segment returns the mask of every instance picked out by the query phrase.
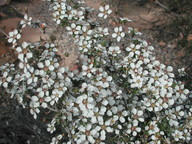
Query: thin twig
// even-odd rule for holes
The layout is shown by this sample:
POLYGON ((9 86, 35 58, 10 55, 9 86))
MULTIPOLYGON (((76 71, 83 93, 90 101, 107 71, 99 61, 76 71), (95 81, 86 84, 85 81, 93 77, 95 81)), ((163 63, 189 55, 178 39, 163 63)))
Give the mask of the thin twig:
POLYGON ((59 112, 59 110, 51 108, 52 107, 46 107, 52 111, 57 112, 59 112))
POLYGON ((0 29, 0 32, 4 34, 5 36, 9 37, 5 32, 0 29))
POLYGON ((154 4, 155 3, 158 4, 160 6, 169 11, 169 8, 168 8, 157 0, 155 0, 154 4))
POLYGON ((73 139, 72 134, 68 128, 64 128, 64 129, 67 133, 71 139, 72 144, 76 144, 75 143, 73 139))
POLYGON ((8 5, 17 12, 21 14, 21 15, 25 15, 25 13, 23 13, 20 11, 19 10, 19 9, 10 4, 8 5))

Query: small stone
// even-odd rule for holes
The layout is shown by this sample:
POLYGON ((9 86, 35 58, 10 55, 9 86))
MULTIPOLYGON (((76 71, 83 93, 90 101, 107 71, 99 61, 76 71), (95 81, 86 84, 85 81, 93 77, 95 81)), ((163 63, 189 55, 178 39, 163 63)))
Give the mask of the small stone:
POLYGON ((167 44, 165 42, 161 41, 158 43, 160 46, 165 46, 167 44))

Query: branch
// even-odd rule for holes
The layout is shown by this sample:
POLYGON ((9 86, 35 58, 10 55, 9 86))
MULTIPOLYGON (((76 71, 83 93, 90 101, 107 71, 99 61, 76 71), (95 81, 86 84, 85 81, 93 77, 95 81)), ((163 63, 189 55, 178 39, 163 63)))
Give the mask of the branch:
POLYGON ((165 9, 169 11, 169 8, 168 8, 157 0, 155 0, 154 4, 155 3, 158 4, 160 6, 165 9))
POLYGON ((9 37, 4 31, 0 29, 0 32, 4 34, 5 36, 9 37))

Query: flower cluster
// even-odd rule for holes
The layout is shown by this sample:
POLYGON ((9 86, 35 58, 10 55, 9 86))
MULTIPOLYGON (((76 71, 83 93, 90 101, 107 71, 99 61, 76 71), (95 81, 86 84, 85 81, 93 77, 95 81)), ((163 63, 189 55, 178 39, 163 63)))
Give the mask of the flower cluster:
MULTIPOLYGON (((22 105, 30 108, 30 112, 36 120, 40 112, 47 111, 52 111, 53 116, 51 121, 47 125, 47 130, 51 133, 56 132, 56 125, 59 125, 59 132, 52 140, 51 144, 56 144, 61 141, 65 144, 80 144, 84 143, 99 144, 109 143, 109 142, 139 144, 146 143, 152 144, 177 143, 190 143, 191 139, 192 117, 192 111, 189 90, 185 88, 183 83, 175 80, 172 67, 163 64, 156 60, 153 54, 153 47, 149 45, 146 41, 132 36, 142 34, 129 27, 127 31, 121 26, 117 27, 103 28, 101 25, 93 27, 85 18, 85 11, 84 3, 79 2, 75 3, 64 0, 54 0, 51 5, 53 11, 54 21, 62 26, 63 19, 67 21, 65 29, 74 38, 80 54, 78 72, 73 72, 59 64, 60 58, 58 54, 56 45, 52 43, 29 43, 25 42, 18 44, 15 49, 18 54, 18 61, 14 64, 6 64, 0 67, 1 76, 1 80, 0 84, 12 97, 17 98, 22 105)), ((99 17, 106 19, 111 12, 108 4, 104 7, 100 7, 99 17)), ((19 40, 18 29, 9 36, 19 40)), ((8 41, 14 44, 12 39, 8 41)))
POLYGON ((106 19, 108 16, 108 15, 112 13, 112 11, 113 10, 109 9, 109 5, 105 5, 104 7, 100 6, 99 8, 100 12, 98 15, 98 17, 106 19))
MULTIPOLYGON (((53 18, 54 16, 53 20, 58 24, 60 24, 62 21, 67 20, 75 20, 82 21, 85 17, 84 18, 84 14, 83 10, 85 9, 78 9, 80 10, 75 9, 71 6, 65 3, 68 1, 64 0, 54 0, 51 6, 51 8, 53 11, 53 18)), ((80 4, 77 1, 76 6, 80 4)))

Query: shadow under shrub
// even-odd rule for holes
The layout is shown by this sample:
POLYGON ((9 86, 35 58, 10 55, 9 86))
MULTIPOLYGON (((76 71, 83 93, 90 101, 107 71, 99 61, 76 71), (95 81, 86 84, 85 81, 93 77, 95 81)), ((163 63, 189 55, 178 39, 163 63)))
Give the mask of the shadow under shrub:
MULTIPOLYGON (((50 140, 51 136, 50 135, 46 130, 45 124, 39 119, 38 120, 34 120, 34 119, 29 113, 27 109, 24 109, 20 106, 17 105, 19 104, 15 101, 17 100, 10 100, 12 101, 8 104, 6 101, 6 106, 1 106, 0 109, 0 144, 48 144, 50 140)), ((10 98, 6 95, 2 96, 5 97, 10 98)))

